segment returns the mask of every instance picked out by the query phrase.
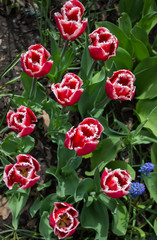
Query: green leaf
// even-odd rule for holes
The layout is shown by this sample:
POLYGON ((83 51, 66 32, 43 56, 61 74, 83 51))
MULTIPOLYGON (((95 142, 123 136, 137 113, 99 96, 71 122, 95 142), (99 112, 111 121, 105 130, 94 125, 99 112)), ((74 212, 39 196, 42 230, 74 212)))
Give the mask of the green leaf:
POLYGON ((144 3, 142 14, 142 16, 143 16, 149 13, 149 10, 153 1, 154 0, 145 0, 144 3))
POLYGON ((37 187, 37 191, 40 191, 44 189, 49 187, 50 185, 51 187, 52 180, 50 180, 45 183, 43 183, 37 187))
POLYGON ((128 37, 132 28, 132 24, 129 16, 126 12, 123 12, 118 20, 120 30, 121 29, 128 37))
POLYGON ((50 227, 49 222, 49 213, 45 211, 44 211, 41 216, 40 218, 39 229, 40 233, 43 235, 46 240, 51 240, 52 238, 51 239, 51 234, 53 231, 54 230, 50 227))
POLYGON ((131 55, 132 53, 132 46, 131 46, 129 38, 127 37, 125 33, 123 33, 123 31, 114 24, 110 22, 106 21, 102 22, 96 22, 95 24, 97 29, 99 27, 104 27, 109 29, 111 33, 115 35, 119 41, 119 47, 123 48, 129 52, 131 55))
POLYGON ((108 196, 104 193, 102 192, 103 193, 99 194, 99 199, 101 199, 101 200, 107 208, 109 208, 112 213, 114 214, 114 212, 115 212, 117 207, 117 203, 116 199, 112 198, 108 196))
POLYGON ((144 176, 143 178, 147 188, 150 194, 150 197, 153 198, 156 203, 157 203, 157 172, 150 172, 148 176, 144 176))
POLYGON ((149 53, 147 48, 144 43, 135 37, 133 36, 135 35, 131 35, 131 40, 134 51, 134 53, 136 57, 139 61, 141 61, 149 57, 149 53))
POLYGON ((112 230, 114 234, 116 234, 118 236, 124 236, 126 234, 128 225, 129 215, 128 211, 126 207, 123 202, 119 199, 118 200, 117 199, 118 203, 116 211, 113 214, 112 230))
POLYGON ((80 201, 85 197, 83 196, 89 192, 93 191, 93 182, 92 178, 86 178, 82 180, 81 180, 78 185, 75 192, 74 197, 74 198, 76 202, 80 201))
POLYGON ((141 122, 145 121, 148 117, 149 115, 149 118, 145 125, 146 128, 148 129, 157 137, 156 119, 157 117, 157 107, 156 109, 157 103, 157 98, 150 100, 139 100, 136 106, 136 113, 138 116, 141 122))
POLYGON ((100 70, 102 71, 97 72, 93 77, 90 83, 91 85, 102 81, 106 78, 105 77, 106 73, 104 67, 100 70))
POLYGON ((116 56, 114 56, 107 61, 106 64, 107 68, 109 68, 110 69, 113 62, 113 60, 116 65, 116 70, 123 69, 127 69, 132 70, 133 64, 132 58, 131 56, 124 48, 118 47, 117 51, 116 52, 116 56))
MULTIPOLYGON (((152 68, 157 65, 157 57, 152 57, 145 59, 139 63, 136 67, 134 71, 135 74, 137 74, 141 72, 145 71, 152 68)), ((137 78, 136 81, 137 83, 137 78)))
POLYGON ((15 229, 19 228, 18 227, 19 217, 21 211, 25 205, 28 199, 30 191, 31 188, 26 189, 22 190, 17 189, 17 186, 14 186, 13 190, 14 189, 16 188, 17 190, 12 195, 9 200, 8 205, 9 208, 11 209, 13 217, 12 218, 12 224, 15 229))
POLYGON ((87 228, 95 230, 97 233, 95 239, 96 240, 107 240, 108 235, 109 221, 108 213, 106 207, 103 202, 99 199, 98 200, 94 199, 94 201, 88 207, 84 204, 83 208, 81 212, 80 218, 82 227, 85 228, 87 228), (105 220, 105 225, 104 223, 105 220))
POLYGON ((16 135, 14 134, 10 135, 8 135, 3 142, 1 146, 3 151, 8 155, 14 155, 27 153, 33 149, 34 147, 35 139, 30 136, 29 135, 21 138, 16 137, 16 135))
POLYGON ((0 159, 3 166, 4 167, 9 164, 11 163, 4 157, 0 155, 0 159))
POLYGON ((32 87, 33 79, 32 77, 31 77, 23 71, 21 75, 21 78, 22 84, 24 88, 23 96, 27 98, 29 98, 29 95, 32 87))
POLYGON ((57 152, 58 163, 57 168, 57 172, 59 172, 62 168, 64 169, 65 166, 65 170, 66 169, 65 165, 66 166, 68 161, 70 161, 70 159, 74 159, 74 158, 76 155, 75 151, 70 150, 65 147, 63 142, 61 141, 59 141, 57 152))
POLYGON ((63 167, 62 168, 62 172, 67 173, 71 173, 72 172, 79 167, 82 161, 82 157, 79 156, 75 156, 67 160, 67 162, 65 166, 63 167))
POLYGON ((80 74, 80 76, 84 81, 89 80, 88 77, 91 67, 93 64, 94 60, 91 58, 88 47, 89 43, 87 38, 86 36, 86 40, 85 44, 84 49, 81 60, 81 66, 79 76, 80 74))
POLYGON ((143 6, 144 0, 120 0, 119 5, 119 9, 121 13, 124 12, 126 12, 130 17, 133 23, 139 19, 141 15, 143 6))
POLYGON ((151 162, 155 165, 154 170, 155 171, 157 172, 157 143, 153 143, 153 144, 151 148, 151 162))
POLYGON ((147 32, 148 35, 149 33, 153 27, 157 24, 157 12, 153 11, 154 12, 149 13, 142 18, 138 23, 137 25, 141 27, 141 28, 147 32))
POLYGON ((147 46, 149 42, 149 39, 147 33, 140 27, 136 25, 135 25, 132 30, 131 32, 135 38, 141 41, 146 45, 144 46, 147 46))
POLYGON ((101 183, 100 185, 101 180, 100 175, 98 167, 95 171, 94 176, 94 191, 97 193, 99 193, 101 188, 101 183))
POLYGON ((136 87, 136 94, 138 99, 151 99, 156 97, 157 95, 157 77, 156 79, 157 73, 157 68, 155 65, 151 67, 146 69, 146 70, 141 71, 135 74, 136 79, 135 83, 136 87), (149 82, 148 80, 149 78, 149 82))
POLYGON ((53 193, 49 195, 43 200, 42 200, 40 208, 40 215, 42 215, 45 211, 50 213, 54 207, 54 202, 59 202, 59 199, 56 194, 57 193, 53 193))
POLYGON ((38 196, 32 205, 30 209, 30 214, 32 218, 34 217, 37 212, 40 208, 42 201, 40 195, 39 198, 38 196))
POLYGON ((136 173, 132 167, 127 163, 123 161, 119 160, 115 160, 117 161, 113 161, 107 164, 106 167, 113 170, 119 168, 123 170, 125 170, 129 172, 133 180, 135 180, 136 173))
POLYGON ((157 216, 156 219, 154 221, 154 231, 157 236, 157 216))
POLYGON ((117 154, 120 149, 120 138, 113 137, 109 137, 107 138, 102 140, 99 144, 97 148, 93 153, 93 155, 91 159, 91 165, 92 169, 96 168, 102 162, 106 164, 111 161, 115 158, 117 154))

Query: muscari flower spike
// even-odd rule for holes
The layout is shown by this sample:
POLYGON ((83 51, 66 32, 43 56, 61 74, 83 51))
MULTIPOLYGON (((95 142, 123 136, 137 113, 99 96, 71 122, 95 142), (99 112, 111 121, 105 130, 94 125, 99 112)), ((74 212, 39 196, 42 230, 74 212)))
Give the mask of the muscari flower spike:
POLYGON ((132 183, 130 187, 128 195, 132 195, 130 196, 135 197, 139 195, 143 195, 141 194, 143 193, 145 189, 145 185, 141 183, 135 182, 136 183, 132 183))
POLYGON ((146 163, 139 168, 141 169, 137 171, 142 173, 141 174, 141 175, 145 175, 146 176, 153 170, 155 165, 149 162, 147 163, 146 163))

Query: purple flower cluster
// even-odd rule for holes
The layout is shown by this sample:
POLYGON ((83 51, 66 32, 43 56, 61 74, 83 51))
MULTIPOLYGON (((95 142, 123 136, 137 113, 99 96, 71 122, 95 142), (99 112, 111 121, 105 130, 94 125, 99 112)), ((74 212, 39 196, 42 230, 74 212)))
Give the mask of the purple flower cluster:
POLYGON ((143 195, 141 194, 143 193, 145 189, 145 185, 141 183, 137 182, 133 183, 132 183, 130 187, 128 195, 132 195, 130 196, 135 197, 139 195, 143 195))
POLYGON ((141 169, 137 171, 142 173, 141 174, 141 175, 145 175, 146 176, 153 170, 155 165, 149 162, 147 163, 146 163, 139 168, 141 169))

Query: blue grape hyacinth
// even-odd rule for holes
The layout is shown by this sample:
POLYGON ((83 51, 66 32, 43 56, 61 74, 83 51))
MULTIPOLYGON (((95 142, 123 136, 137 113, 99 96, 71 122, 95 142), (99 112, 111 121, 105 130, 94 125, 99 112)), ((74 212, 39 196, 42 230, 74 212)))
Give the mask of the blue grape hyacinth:
POLYGON ((146 163, 139 168, 141 169, 137 171, 142 173, 141 174, 141 175, 145 175, 146 176, 153 170, 155 165, 149 162, 147 163, 146 163))
POLYGON ((145 189, 145 185, 141 183, 137 182, 133 183, 130 185, 130 187, 128 195, 132 195, 130 196, 135 197, 139 195, 143 195, 141 194, 143 193, 145 189))

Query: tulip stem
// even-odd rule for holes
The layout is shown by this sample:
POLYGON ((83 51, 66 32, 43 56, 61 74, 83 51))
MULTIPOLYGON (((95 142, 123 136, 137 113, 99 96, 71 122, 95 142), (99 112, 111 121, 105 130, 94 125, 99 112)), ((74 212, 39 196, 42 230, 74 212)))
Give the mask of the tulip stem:
POLYGON ((69 41, 70 40, 66 40, 63 48, 61 54, 60 59, 62 59, 66 51, 69 41))
POLYGON ((35 88, 36 82, 37 79, 34 77, 32 82, 31 91, 30 89, 29 99, 32 99, 35 88))
POLYGON ((95 59, 92 64, 88 73, 87 79, 88 78, 89 79, 90 78, 94 68, 95 68, 96 63, 95 59))

